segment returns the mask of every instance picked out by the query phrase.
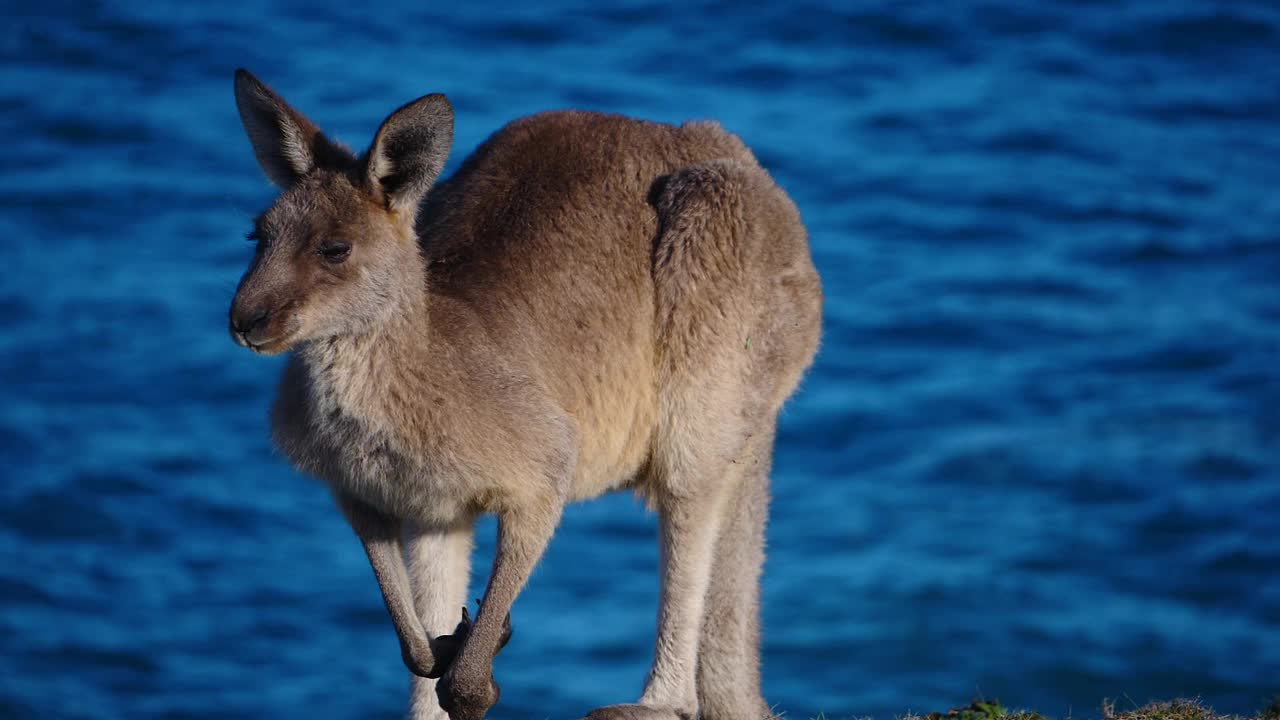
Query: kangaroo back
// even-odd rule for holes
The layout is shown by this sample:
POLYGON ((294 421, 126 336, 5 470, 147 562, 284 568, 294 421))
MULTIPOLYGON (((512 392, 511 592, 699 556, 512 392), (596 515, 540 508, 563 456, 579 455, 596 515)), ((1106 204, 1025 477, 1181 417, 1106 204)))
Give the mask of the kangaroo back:
POLYGON ((656 272, 660 219, 659 199, 669 180, 686 167, 709 162, 733 162, 759 169, 754 158, 739 139, 711 123, 689 123, 679 127, 590 112, 551 112, 516 121, 486 141, 452 178, 432 191, 419 216, 420 239, 430 266, 428 284, 433 293, 463 300, 481 316, 496 340, 513 356, 522 356, 536 379, 576 419, 579 430, 579 465, 571 495, 583 499, 633 480, 649 457, 658 413, 659 358, 668 339, 660 329, 656 272))

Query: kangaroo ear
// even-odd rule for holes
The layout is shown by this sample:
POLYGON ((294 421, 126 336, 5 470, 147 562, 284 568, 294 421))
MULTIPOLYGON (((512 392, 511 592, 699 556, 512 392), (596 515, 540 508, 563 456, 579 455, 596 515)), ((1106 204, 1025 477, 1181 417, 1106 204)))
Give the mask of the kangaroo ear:
POLYGON ((243 68, 235 72, 235 98, 241 119, 258 161, 267 177, 278 187, 286 189, 318 166, 340 167, 353 159, 349 152, 329 140, 303 115, 291 107, 276 93, 243 68))
POLYGON ((367 176, 371 193, 389 208, 396 211, 414 211, 440 174, 450 151, 453 134, 453 110, 443 94, 432 94, 418 99, 393 112, 381 125, 367 154, 367 176))

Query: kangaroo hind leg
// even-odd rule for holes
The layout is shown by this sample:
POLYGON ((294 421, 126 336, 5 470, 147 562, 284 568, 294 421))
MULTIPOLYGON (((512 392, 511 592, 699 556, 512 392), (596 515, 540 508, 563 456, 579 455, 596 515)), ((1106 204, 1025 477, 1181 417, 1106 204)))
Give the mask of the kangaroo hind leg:
POLYGON ((762 720, 773 716, 761 693, 759 600, 771 462, 778 410, 815 354, 820 323, 821 289, 809 256, 806 233, 794 205, 758 164, 723 159, 674 173, 656 200, 664 232, 655 251, 655 272, 659 281, 659 318, 664 321, 666 398, 670 401, 664 414, 665 446, 677 448, 696 423, 704 436, 696 451, 725 458, 725 503, 716 529, 699 637, 696 683, 700 717, 706 720, 762 720))
POLYGON ((749 427, 743 408, 749 369, 741 344, 751 314, 743 295, 743 231, 742 192, 734 178, 750 166, 738 161, 721 160, 685 168, 670 175, 657 189, 654 199, 660 222, 653 267, 658 314, 659 370, 659 409, 650 468, 642 488, 659 512, 661 552, 661 593, 653 664, 640 703, 596 709, 587 720, 689 720, 698 717, 697 671, 698 647, 718 528, 732 490, 732 467, 749 427))
POLYGON ((760 578, 764 557, 764 531, 768 509, 770 459, 774 433, 771 427, 753 435, 739 463, 742 475, 729 498, 715 544, 711 577, 705 602, 699 649, 697 688, 702 720, 763 720, 774 716, 761 693, 760 651, 760 578))

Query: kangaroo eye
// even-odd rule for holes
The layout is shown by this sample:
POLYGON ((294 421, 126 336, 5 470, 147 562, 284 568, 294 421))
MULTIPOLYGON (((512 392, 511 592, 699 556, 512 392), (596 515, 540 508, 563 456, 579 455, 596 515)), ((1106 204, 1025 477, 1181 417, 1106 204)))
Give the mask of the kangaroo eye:
POLYGON ((334 264, 338 264, 346 260, 350 253, 351 249, 351 244, 340 242, 334 242, 323 245, 318 253, 328 262, 334 264))

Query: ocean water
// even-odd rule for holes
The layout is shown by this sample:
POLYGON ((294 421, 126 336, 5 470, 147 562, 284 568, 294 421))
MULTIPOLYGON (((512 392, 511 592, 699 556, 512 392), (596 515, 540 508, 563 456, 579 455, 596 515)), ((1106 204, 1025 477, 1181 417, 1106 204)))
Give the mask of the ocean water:
MULTIPOLYGON (((367 562, 321 486, 295 474, 270 448, 265 416, 281 361, 253 357, 226 338, 226 307, 252 249, 241 237, 272 197, 240 128, 231 93, 232 70, 247 66, 339 139, 363 148, 387 111, 426 92, 447 92, 458 113, 452 166, 503 122, 537 110, 576 106, 669 121, 713 117, 742 136, 803 210, 828 298, 823 350, 780 426, 764 595, 766 696, 791 718, 876 716, 942 709, 982 696, 1060 716, 1093 717, 1101 701, 1198 696, 1225 712, 1253 712, 1280 690, 1280 18, 1276 5, 1213 2, 743 3, 430 3, 119 3, 7 1, 0 30, 0 127, 6 140, 0 186, 0 474, 0 718, 397 718, 408 680, 367 562)), ((516 636, 495 666, 503 694, 494 718, 570 718, 638 695, 650 658, 656 599, 654 521, 632 498, 620 495, 573 508, 515 611, 516 636)), ((481 523, 476 592, 492 551, 493 523, 481 523)))

